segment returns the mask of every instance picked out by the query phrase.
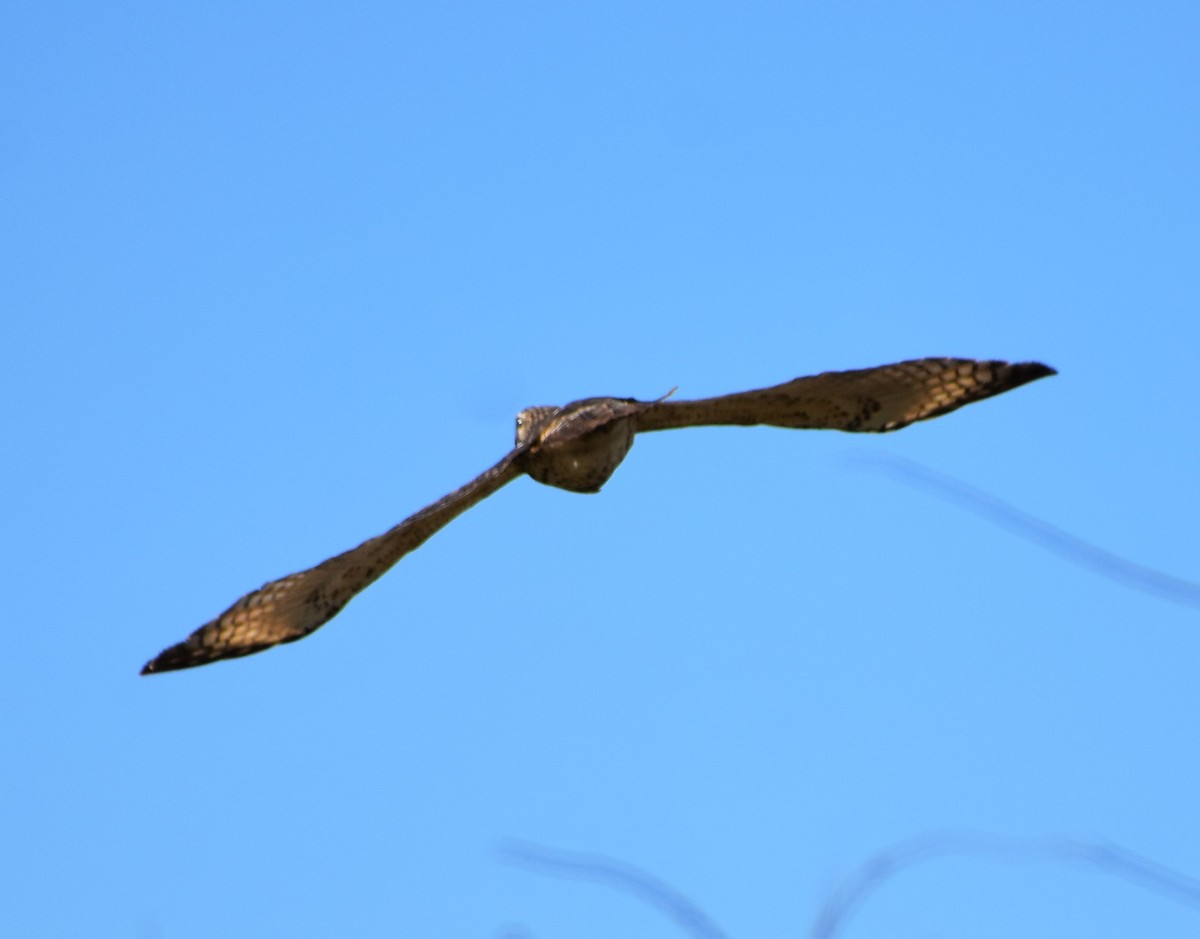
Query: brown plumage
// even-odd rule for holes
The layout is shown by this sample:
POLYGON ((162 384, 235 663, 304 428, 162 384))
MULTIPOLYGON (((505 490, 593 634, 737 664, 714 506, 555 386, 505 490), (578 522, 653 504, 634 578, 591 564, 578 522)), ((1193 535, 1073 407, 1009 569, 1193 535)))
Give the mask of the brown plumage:
POLYGON ((1056 373, 1044 364, 941 358, 927 358, 867 369, 823 373, 764 389, 689 401, 589 398, 560 407, 528 407, 517 416, 516 447, 483 474, 379 536, 307 570, 273 581, 241 598, 226 611, 144 665, 142 674, 186 668, 249 654, 305 637, 335 616, 349 600, 459 514, 524 473, 545 484, 576 492, 597 493, 629 452, 636 433, 703 425, 756 425, 865 432, 888 432, 1056 373))

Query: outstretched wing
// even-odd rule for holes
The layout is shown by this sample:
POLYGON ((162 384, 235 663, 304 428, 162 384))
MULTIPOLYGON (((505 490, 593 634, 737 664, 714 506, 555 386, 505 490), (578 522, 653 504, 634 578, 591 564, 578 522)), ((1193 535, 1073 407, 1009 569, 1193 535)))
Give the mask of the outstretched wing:
POLYGON ((525 449, 519 447, 477 478, 415 514, 383 534, 310 569, 281 578, 245 595, 217 618, 198 628, 185 640, 165 650, 143 667, 142 675, 192 667, 227 658, 240 657, 307 636, 335 616, 356 595, 380 577, 402 557, 416 548, 451 520, 523 473, 515 458, 525 449))
POLYGON ((993 396, 1039 378, 1055 374, 1055 370, 1038 362, 1013 363, 952 358, 926 358, 866 369, 829 372, 802 378, 768 388, 693 401, 661 401, 644 410, 636 419, 639 432, 703 425, 770 425, 782 427, 871 432, 893 431, 919 420, 935 417, 977 400, 993 396))

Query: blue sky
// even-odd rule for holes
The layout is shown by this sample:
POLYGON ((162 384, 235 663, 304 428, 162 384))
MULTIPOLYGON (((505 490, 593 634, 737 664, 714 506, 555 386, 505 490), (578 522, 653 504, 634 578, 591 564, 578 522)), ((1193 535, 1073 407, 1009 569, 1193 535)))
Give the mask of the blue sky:
MULTIPOLYGON (((0 664, 0 935, 36 937, 655 937, 681 934, 662 912, 621 891, 504 863, 508 838, 620 859, 683 891, 732 937, 806 936, 824 901, 875 851, 933 831, 1108 840, 1180 871, 1200 876, 1197 613, 1103 579, 869 466, 874 457, 903 457, 965 482, 1106 549, 1184 578, 1200 570, 1194 414, 1200 299, 1200 8, 1188 3, 396 4, 15 4, 0 13, 0 420, 6 596, 0 664), (517 409, 597 394, 697 397, 771 384, 802 374, 942 354, 1046 361, 1061 375, 890 436, 711 428, 643 438, 601 495, 582 497, 521 480, 454 522, 304 643, 190 672, 139 679, 142 662, 259 584, 355 545, 469 479, 507 450, 517 409)), ((1081 867, 946 856, 898 874, 861 907, 844 936, 1195 936, 1200 912, 1081 867)))

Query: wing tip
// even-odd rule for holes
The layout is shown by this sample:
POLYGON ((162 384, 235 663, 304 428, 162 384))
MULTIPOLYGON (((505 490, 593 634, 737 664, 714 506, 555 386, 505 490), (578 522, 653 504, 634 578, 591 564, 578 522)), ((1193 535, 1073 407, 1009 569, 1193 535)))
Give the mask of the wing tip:
POLYGON ((224 660, 249 656, 287 642, 291 642, 304 637, 305 634, 275 641, 255 642, 240 646, 215 646, 193 641, 193 637, 169 647, 161 652, 143 666, 139 674, 143 676, 198 667, 224 660))
POLYGON ((1008 364, 1008 380, 1006 384, 1006 390, 1046 377, 1058 375, 1057 369, 1043 363, 1035 361, 1008 364))
POLYGON ((195 650, 188 647, 187 643, 183 641, 164 650, 152 659, 145 663, 139 674, 143 676, 182 669, 203 664, 210 659, 198 659, 195 654, 195 650))
POLYGON ((1013 366, 1028 375, 1032 379, 1051 376, 1058 374, 1057 369, 1044 363, 1035 361, 1017 363, 1013 366))

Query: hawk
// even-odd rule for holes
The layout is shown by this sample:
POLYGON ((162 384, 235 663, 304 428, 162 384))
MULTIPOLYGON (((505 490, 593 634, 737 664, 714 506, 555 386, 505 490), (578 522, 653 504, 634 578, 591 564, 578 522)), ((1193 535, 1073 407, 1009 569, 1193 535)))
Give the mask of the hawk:
POLYGON ((596 397, 557 406, 528 407, 517 414, 515 448, 482 474, 384 533, 314 567, 268 583, 237 600, 229 609, 144 665, 142 674, 182 669, 257 652, 307 636, 334 617, 356 595, 458 515, 525 473, 540 483, 580 493, 597 493, 627 455, 637 433, 706 425, 766 425, 789 428, 874 432, 892 431, 1056 373, 1054 369, 1037 362, 1013 363, 952 358, 925 358, 872 368, 828 372, 761 389, 703 399, 642 401, 630 398, 596 397))

